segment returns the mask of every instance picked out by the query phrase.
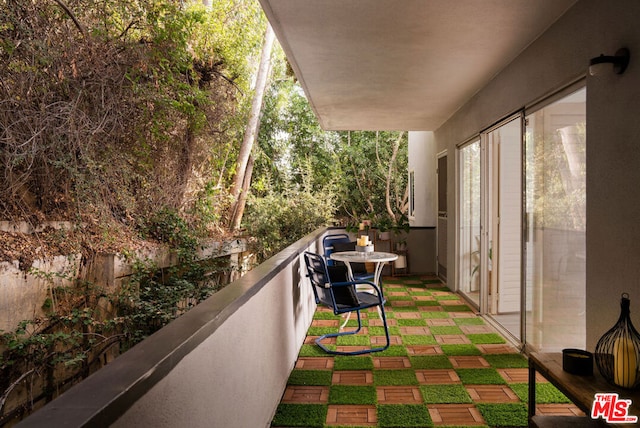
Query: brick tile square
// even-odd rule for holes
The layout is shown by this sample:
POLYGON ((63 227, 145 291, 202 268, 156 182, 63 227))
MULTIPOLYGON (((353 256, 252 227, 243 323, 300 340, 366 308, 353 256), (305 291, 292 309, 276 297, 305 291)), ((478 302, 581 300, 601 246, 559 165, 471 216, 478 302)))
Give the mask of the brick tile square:
POLYGON ((439 303, 440 305, 445 306, 462 305, 466 303, 460 300, 440 300, 439 303))
MULTIPOLYGON (((369 322, 369 326, 372 326, 381 327, 384 325, 381 319, 370 319, 369 322)), ((397 320, 395 319, 391 319, 387 318, 387 325, 390 326, 397 326, 397 320)))
POLYGON ((340 320, 337 319, 333 320, 316 319, 312 321, 311 326, 318 327, 338 327, 340 324, 340 320))
POLYGON ((282 400, 283 403, 312 403, 323 404, 328 402, 329 387, 325 386, 305 386, 289 385, 285 390, 282 400))
POLYGON ((418 311, 425 312, 442 312, 444 311, 442 307, 440 306, 419 306, 418 309, 418 311))
POLYGON ((390 291, 386 293, 386 295, 391 296, 407 296, 410 294, 406 291, 390 291))
POLYGON ((462 325, 464 326, 460 326, 461 330, 466 334, 474 334, 491 333, 495 333, 495 329, 488 325, 462 325))
POLYGON ((540 415, 553 416, 585 416, 585 413, 583 412, 573 404, 537 404, 536 407, 536 414, 540 415))
POLYGON ((486 360, 480 356, 453 356, 448 358, 452 364, 456 368, 489 368, 490 364, 486 360))
POLYGON ((432 296, 428 296, 418 295, 417 296, 413 296, 413 299, 417 301, 433 301, 436 299, 432 296))
POLYGON ((421 393, 419 388, 410 386, 382 386, 377 388, 377 398, 379 404, 419 404, 423 402, 421 393))
POLYGON ((402 300, 393 300, 392 302, 391 300, 391 305, 395 307, 404 307, 415 306, 415 304, 413 300, 408 301, 402 300))
POLYGON ((354 352, 369 349, 372 347, 368 346, 348 346, 344 345, 346 346, 338 346, 337 345, 336 350, 340 352, 354 352))
MULTIPOLYGON (((308 344, 315 345, 315 340, 320 336, 307 336, 305 339, 304 344, 308 344)), ((337 339, 336 337, 332 337, 330 338, 326 338, 321 342, 324 344, 336 344, 337 339)))
POLYGON ((442 355, 443 352, 440 346, 436 345, 410 345, 406 346, 407 352, 410 356, 421 355, 442 355))
MULTIPOLYGON (((370 341, 372 345, 377 346, 381 346, 385 344, 386 344, 386 336, 370 336, 370 341)), ((389 341, 391 345, 401 345, 402 341, 400 337, 398 336, 389 336, 389 341)))
POLYGON ((330 357, 301 357, 296 361, 295 368, 299 369, 314 370, 320 370, 324 369, 329 370, 333 369, 334 363, 334 359, 330 357))
POLYGON ((334 371, 332 377, 332 384, 351 385, 373 385, 373 373, 368 370, 355 370, 353 371, 334 371))
POLYGON ((475 346, 484 354, 497 354, 514 353, 518 353, 517 349, 513 346, 509 344, 479 344, 475 346))
POLYGON ((519 402, 520 401, 518 397, 508 386, 500 385, 474 385, 466 387, 467 391, 474 402, 497 403, 519 402))
POLYGON ((439 404, 435 405, 427 405, 431 418, 435 425, 484 425, 485 422, 479 410, 473 404, 439 404))
POLYGON ((409 358, 405 357, 374 357, 373 360, 374 368, 379 369, 401 369, 410 368, 411 364, 409 358))
POLYGON ((456 322, 452 319, 444 318, 442 319, 427 319, 426 321, 428 326, 456 326, 456 322))
POLYGON ((416 370, 416 377, 419 383, 425 385, 434 384, 432 385, 441 384, 459 384, 461 383, 460 379, 455 370, 449 369, 432 369, 430 370, 416 370))
MULTIPOLYGON (((495 369, 507 383, 528 383, 528 368, 509 368, 505 369, 495 369)), ((536 373, 536 382, 548 382, 540 373, 536 373)))
POLYGON ((370 426, 375 426, 377 423, 377 416, 375 406, 367 405, 329 405, 326 421, 327 425, 347 425, 370 426))
POLYGON ((466 335, 462 334, 457 335, 434 335, 435 339, 440 344, 471 344, 471 342, 466 335))
POLYGON ((395 312, 395 317, 399 319, 422 319, 422 316, 417 312, 395 312))
POLYGON ((452 318, 475 318, 479 316, 476 313, 472 311, 473 312, 450 312, 449 315, 452 318))
POLYGON ((403 335, 430 335, 431 333, 428 327, 424 326, 403 326, 405 327, 400 327, 400 334, 403 335))

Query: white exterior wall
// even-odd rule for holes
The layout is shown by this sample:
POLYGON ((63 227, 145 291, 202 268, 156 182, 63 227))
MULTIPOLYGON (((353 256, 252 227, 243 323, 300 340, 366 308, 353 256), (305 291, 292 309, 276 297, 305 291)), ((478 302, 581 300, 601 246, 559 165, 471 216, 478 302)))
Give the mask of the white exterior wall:
POLYGON ((414 171, 415 177, 415 191, 414 200, 415 206, 414 215, 410 220, 411 227, 435 227, 437 222, 437 181, 436 170, 437 166, 435 144, 433 132, 427 131, 413 131, 409 132, 408 151, 408 165, 409 171, 414 171))

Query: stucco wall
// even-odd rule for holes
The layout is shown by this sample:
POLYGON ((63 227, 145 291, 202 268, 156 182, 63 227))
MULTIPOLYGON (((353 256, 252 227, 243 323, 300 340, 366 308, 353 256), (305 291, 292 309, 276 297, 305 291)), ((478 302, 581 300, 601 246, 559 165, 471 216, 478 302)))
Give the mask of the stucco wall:
MULTIPOLYGON (((640 105, 640 27, 636 24, 640 13, 640 3, 636 0, 581 0, 533 43, 492 81, 464 105, 454 116, 435 132, 437 151, 449 149, 449 206, 455 206, 455 147, 506 116, 524 108, 586 75, 589 59, 603 53, 611 55, 623 45, 631 51, 631 62, 625 75, 587 76, 587 208, 587 349, 593 349, 597 340, 616 320, 619 312, 619 297, 622 292, 629 292, 632 303, 632 315, 636 325, 640 325, 640 218, 640 122, 636 118, 640 105)), ((455 283, 455 227, 450 227, 448 235, 449 283, 455 283)))
POLYGON ((437 180, 436 171, 437 163, 434 159, 436 154, 433 132, 427 131, 409 132, 408 145, 408 167, 410 172, 413 171, 415 179, 414 194, 414 216, 409 220, 412 227, 435 227, 437 219, 437 180))

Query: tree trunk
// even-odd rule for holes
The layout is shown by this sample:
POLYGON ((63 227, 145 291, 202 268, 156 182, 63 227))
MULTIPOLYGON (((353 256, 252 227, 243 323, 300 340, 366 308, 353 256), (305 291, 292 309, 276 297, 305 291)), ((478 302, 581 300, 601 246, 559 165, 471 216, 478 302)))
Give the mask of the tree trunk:
POLYGON ((404 136, 404 132, 401 132, 396 141, 394 142, 392 154, 389 164, 388 171, 386 179, 386 190, 385 199, 387 212, 392 219, 396 218, 391 206, 390 193, 391 181, 395 164, 396 157, 402 140, 404 136))
POLYGON ((242 192, 240 194, 233 213, 230 227, 232 231, 240 228, 240 226, 245 207, 251 180, 252 173, 254 162, 254 157, 250 155, 247 165, 246 169, 245 178, 242 188, 242 192))
POLYGON ((247 166, 257 134, 264 95, 266 89, 270 67, 270 58, 273 44, 275 37, 271 25, 267 24, 255 89, 253 100, 248 122, 238 157, 235 179, 231 190, 231 194, 235 200, 232 209, 233 214, 230 223, 230 227, 234 230, 238 228, 241 221, 242 214, 244 210, 244 201, 246 201, 246 194, 242 199, 240 196, 245 182, 250 180, 250 174, 246 180, 247 166))

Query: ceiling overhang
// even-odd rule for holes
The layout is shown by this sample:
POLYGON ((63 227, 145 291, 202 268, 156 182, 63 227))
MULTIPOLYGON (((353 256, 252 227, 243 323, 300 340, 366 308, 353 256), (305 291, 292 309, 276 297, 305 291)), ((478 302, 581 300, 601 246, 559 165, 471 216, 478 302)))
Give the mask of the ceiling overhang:
POLYGON ((435 130, 564 13, 577 0, 264 0, 259 0, 323 128, 329 130, 435 130))

